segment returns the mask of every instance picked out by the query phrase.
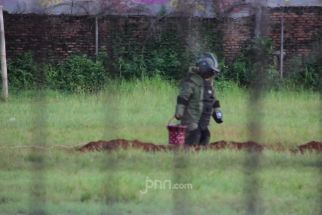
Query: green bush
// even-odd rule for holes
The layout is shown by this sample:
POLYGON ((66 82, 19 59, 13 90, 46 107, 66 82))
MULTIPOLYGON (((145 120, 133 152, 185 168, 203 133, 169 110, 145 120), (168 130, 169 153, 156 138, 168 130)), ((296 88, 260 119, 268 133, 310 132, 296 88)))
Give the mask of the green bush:
POLYGON ((8 69, 9 77, 9 84, 11 88, 18 89, 35 89, 40 86, 49 89, 77 92, 86 92, 97 91, 105 86, 107 79, 107 74, 101 61, 96 62, 85 56, 72 56, 68 58, 62 63, 57 65, 49 64, 42 65, 35 62, 31 53, 25 53, 9 63, 8 69))
POLYGON ((219 78, 221 80, 236 82, 238 85, 248 87, 253 86, 252 83, 256 82, 260 82, 261 85, 267 88, 271 88, 304 89, 321 90, 322 70, 322 61, 321 56, 314 53, 307 58, 293 57, 284 67, 287 71, 284 75, 283 79, 281 78, 277 67, 274 63, 273 56, 273 44, 271 38, 259 38, 261 39, 256 39, 233 61, 231 65, 226 65, 223 60, 220 64, 222 73, 219 78), (262 69, 264 73, 259 76, 260 69, 262 69))
POLYGON ((10 88, 21 89, 32 89, 36 87, 37 81, 37 77, 36 75, 38 71, 39 73, 39 68, 35 62, 31 53, 25 53, 15 58, 17 59, 8 61, 8 76, 10 88))
POLYGON ((168 80, 171 79, 178 79, 182 78, 190 66, 195 63, 196 57, 203 52, 207 52, 217 50, 218 44, 221 36, 214 32, 211 26, 212 22, 206 23, 198 23, 197 26, 201 33, 201 36, 196 38, 199 49, 192 49, 187 41, 189 38, 194 36, 189 33, 184 31, 188 29, 178 29, 180 24, 177 23, 167 24, 165 26, 163 22, 158 23, 153 27, 154 31, 147 34, 143 41, 139 39, 135 39, 135 34, 137 31, 137 27, 134 28, 129 24, 128 28, 112 33, 110 40, 113 45, 108 57, 108 61, 110 62, 109 69, 114 77, 120 77, 126 79, 130 79, 143 77, 151 77, 158 75, 168 80))
POLYGON ((296 57, 291 60, 290 64, 290 68, 291 72, 287 75, 288 83, 292 88, 304 88, 308 89, 317 90, 321 89, 322 71, 322 60, 316 57, 314 57, 306 61, 298 57, 296 57))
POLYGON ((249 82, 250 77, 249 77, 251 69, 252 69, 249 63, 244 55, 239 55, 230 66, 226 65, 225 64, 224 62, 220 64, 221 68, 221 78, 226 80, 230 80, 236 82, 238 85, 245 86, 249 85, 250 80, 249 82))
POLYGON ((166 32, 164 32, 160 35, 160 38, 153 38, 155 37, 148 38, 146 42, 142 46, 142 44, 132 40, 128 40, 129 35, 123 34, 113 41, 113 58, 108 58, 109 61, 113 62, 113 68, 114 74, 112 74, 114 77, 128 79, 147 77, 151 77, 158 75, 168 79, 179 78, 186 69, 181 67, 186 60, 185 60, 182 54, 182 49, 181 45, 178 41, 179 39, 177 35, 166 32))
POLYGON ((102 88, 105 84, 107 80, 107 75, 103 65, 101 61, 96 62, 90 59, 84 55, 85 56, 72 56, 66 59, 63 63, 56 66, 49 66, 47 70, 48 74, 48 79, 49 85, 51 89, 57 89, 61 90, 77 92, 84 91, 96 91, 102 88))
POLYGON ((305 88, 311 88, 314 90, 321 90, 322 93, 322 64, 321 60, 315 61, 317 62, 307 64, 305 68, 305 71, 303 75, 304 80, 304 84, 303 84, 305 88))
MULTIPOLYGON (((96 61, 86 56, 71 56, 61 63, 57 65, 52 64, 42 65, 37 64, 34 60, 32 54, 26 53, 9 62, 8 70, 10 87, 17 89, 34 89, 40 86, 44 86, 50 89, 77 92, 90 92, 102 89, 107 81, 107 76, 111 77, 125 79, 139 79, 158 76, 164 79, 171 80, 176 80, 182 78, 187 71, 189 66, 194 64, 196 57, 201 53, 194 53, 187 48, 178 35, 168 31, 162 31, 158 37, 150 37, 143 44, 132 40, 127 40, 129 35, 124 35, 114 40, 113 47, 113 58, 102 52, 96 61)), ((217 78, 221 81, 229 83, 232 81, 236 83, 240 86, 251 87, 255 84, 269 88, 307 88, 317 90, 321 87, 322 60, 315 57, 305 62, 301 59, 295 58, 288 69, 291 72, 285 73, 284 79, 281 78, 273 59, 273 41, 269 38, 260 38, 252 41, 236 59, 229 65, 225 63, 224 59, 220 58, 221 75, 217 78)), ((214 41, 210 41, 206 32, 202 47, 208 47, 210 51, 218 48, 214 41)), ((198 51, 202 52, 205 48, 198 51)))
POLYGON ((241 86, 249 87, 259 82, 262 86, 270 88, 275 87, 279 87, 281 82, 278 70, 277 71, 276 67, 273 62, 273 41, 269 38, 264 37, 262 38, 254 39, 250 44, 232 63, 229 67, 223 63, 220 64, 222 71, 221 79, 237 82, 236 83, 241 86))
POLYGON ((127 58, 120 56, 117 60, 116 62, 117 68, 119 72, 119 77, 122 78, 127 78, 142 77, 150 75, 147 70, 148 70, 147 67, 146 63, 144 59, 144 56, 140 55, 132 55, 128 58, 127 58))
POLYGON ((175 78, 175 74, 181 73, 177 71, 180 70, 181 63, 179 55, 173 50, 168 50, 162 49, 164 50, 156 50, 152 51, 151 55, 149 60, 147 61, 150 72, 154 75, 160 75, 168 79, 175 78))

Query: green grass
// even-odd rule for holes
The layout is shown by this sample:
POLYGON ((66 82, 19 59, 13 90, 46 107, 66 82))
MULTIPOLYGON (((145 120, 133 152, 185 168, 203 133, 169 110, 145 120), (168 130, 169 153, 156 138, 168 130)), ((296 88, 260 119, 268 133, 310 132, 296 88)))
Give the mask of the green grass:
MULTIPOLYGON (((8 103, 0 103, 0 127, 1 145, 21 145, 32 144, 32 134, 35 122, 39 117, 39 109, 43 105, 47 108, 44 112, 47 120, 45 129, 47 133, 47 143, 53 145, 78 145, 92 140, 117 138, 136 139, 162 144, 167 144, 167 137, 166 124, 174 113, 177 91, 175 85, 156 79, 133 82, 120 82, 109 85, 106 92, 93 95, 79 94, 64 94, 56 92, 48 92, 43 104, 37 104, 32 92, 28 92, 12 95, 8 103)), ((293 146, 313 140, 320 140, 319 123, 319 97, 318 93, 307 91, 294 92, 282 91, 276 92, 272 91, 265 94, 260 108, 263 115, 260 141, 267 144, 280 144, 288 146, 293 146)), ((241 89, 231 84, 216 92, 221 102, 224 115, 224 123, 220 125, 211 122, 212 141, 223 140, 245 141, 253 139, 249 134, 247 125, 250 117, 257 117, 247 113, 249 103, 247 91, 241 89)))
MULTIPOLYGON (((244 162, 246 154, 239 152, 227 151, 186 154, 185 167, 175 169, 173 163, 173 153, 161 153, 157 154, 134 151, 121 151, 113 154, 97 153, 90 153, 86 154, 72 153, 67 156, 65 152, 50 151, 46 153, 44 179, 44 186, 46 190, 46 204, 43 208, 50 214, 100 214, 104 211, 108 214, 172 214, 175 200, 183 200, 187 203, 185 208, 195 214, 245 214, 245 194, 244 189, 246 180, 244 162), (173 190, 167 188, 163 189, 158 187, 152 188, 145 194, 140 193, 145 190, 147 176, 151 180, 170 180, 174 183, 187 183, 192 185, 192 189, 176 191, 177 196, 173 199, 173 190), (184 174, 183 179, 176 180, 175 175, 184 174)), ((316 214, 318 209, 319 185, 321 176, 316 165, 318 155, 293 155, 286 153, 268 152, 262 156, 257 176, 259 183, 259 190, 260 198, 259 203, 262 214, 316 214)), ((1 189, 0 198, 0 214, 32 213, 35 209, 35 204, 30 205, 31 191, 34 191, 32 179, 40 176, 33 168, 35 164, 28 151, 24 150, 12 151, 5 150, 0 152, 1 158, 0 185, 1 189)))
MULTIPOLYGON (((248 177, 244 164, 249 155, 244 152, 229 151, 189 153, 182 156, 183 161, 175 168, 176 155, 172 153, 146 153, 134 150, 111 153, 96 152, 83 154, 61 150, 52 147, 81 145, 93 140, 118 138, 135 139, 162 144, 167 144, 167 134, 166 125, 173 114, 175 106, 177 91, 175 84, 156 79, 133 82, 119 82, 110 84, 105 91, 94 95, 46 92, 45 101, 39 101, 35 92, 22 92, 11 96, 7 103, 0 103, 0 214, 36 214, 37 205, 50 214, 173 214, 177 200, 180 210, 188 210, 192 214, 222 214, 227 215, 246 214, 246 194, 245 187, 248 177), (150 189, 146 195, 139 192, 145 189, 147 179, 192 184, 192 190, 150 189), (31 193, 37 193, 36 182, 42 182, 45 189, 46 203, 37 201, 37 195, 32 197, 31 193), (33 150, 28 146, 46 143, 49 149, 33 150), (45 171, 37 171, 43 167, 45 171)), ((259 186, 259 195, 258 204, 261 214, 319 214, 319 195, 321 174, 316 163, 321 156, 313 154, 298 155, 268 151, 261 155, 256 175, 259 186)), ((287 91, 273 91, 265 94, 260 108, 263 115, 260 142, 273 145, 280 144, 291 147, 313 140, 321 140, 319 101, 319 94, 308 91, 291 92, 287 91)), ((247 125, 249 118, 247 112, 248 92, 232 84, 228 84, 218 90, 218 98, 221 100, 225 123, 221 125, 211 123, 212 141, 223 140, 243 141, 253 139, 249 135, 247 125)))

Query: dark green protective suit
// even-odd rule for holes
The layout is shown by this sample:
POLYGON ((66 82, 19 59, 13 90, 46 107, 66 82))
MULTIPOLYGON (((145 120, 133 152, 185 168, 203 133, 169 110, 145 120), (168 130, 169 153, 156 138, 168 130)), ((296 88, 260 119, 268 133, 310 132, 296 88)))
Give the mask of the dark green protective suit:
POLYGON ((216 101, 214 88, 213 87, 213 77, 208 79, 203 79, 198 73, 198 67, 191 67, 187 75, 183 80, 181 84, 180 91, 177 99, 176 114, 182 116, 181 120, 181 124, 187 126, 187 130, 186 139, 185 143, 189 145, 197 145, 195 144, 205 145, 209 143, 210 139, 210 133, 208 128, 213 109, 214 102, 216 101))

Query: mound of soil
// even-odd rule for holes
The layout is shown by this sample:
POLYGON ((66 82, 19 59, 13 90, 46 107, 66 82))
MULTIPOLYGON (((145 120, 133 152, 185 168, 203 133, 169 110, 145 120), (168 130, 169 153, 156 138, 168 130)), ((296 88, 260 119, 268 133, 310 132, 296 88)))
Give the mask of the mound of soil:
POLYGON ((216 150, 225 149, 245 150, 256 151, 261 152, 264 148, 264 146, 258 143, 252 141, 242 142, 233 142, 235 141, 229 142, 223 141, 220 141, 216 142, 209 144, 208 148, 216 150))
POLYGON ((322 151, 322 143, 320 142, 314 141, 310 141, 312 142, 309 142, 305 144, 298 146, 298 148, 297 148, 299 152, 303 153, 308 152, 316 152, 321 153, 322 151))
POLYGON ((94 142, 90 142, 83 146, 78 149, 78 150, 82 152, 95 151, 100 151, 104 150, 108 151, 112 151, 120 149, 124 149, 125 150, 130 148, 134 149, 138 149, 149 152, 159 151, 164 150, 162 151, 168 150, 169 146, 165 145, 160 147, 156 145, 155 144, 142 142, 137 140, 131 141, 126 140, 122 139, 117 139, 109 141, 104 141, 102 140, 94 142))
POLYGON ((122 149, 135 149, 142 150, 146 152, 174 151, 175 150, 182 149, 194 151, 211 150, 221 150, 225 149, 236 150, 243 150, 261 152, 265 149, 268 149, 276 151, 287 151, 295 153, 314 152, 322 153, 322 142, 312 141, 305 144, 299 146, 294 149, 290 149, 284 148, 280 146, 276 147, 267 147, 263 145, 256 142, 251 141, 243 142, 235 142, 233 141, 229 142, 224 140, 211 143, 207 146, 187 146, 167 145, 157 145, 152 143, 142 142, 138 140, 130 141, 122 139, 118 139, 114 140, 108 141, 99 140, 101 141, 90 142, 83 146, 76 149, 81 152, 100 151, 112 151, 122 149))
POLYGON ((114 140, 108 141, 99 140, 101 141, 91 142, 77 149, 82 152, 95 151, 100 151, 104 150, 108 151, 112 151, 120 149, 129 149, 129 148, 142 150, 148 152, 167 151, 176 148, 176 146, 170 145, 155 145, 155 144, 138 141, 139 140, 130 141, 122 139, 118 139, 114 140))
POLYGON ((142 150, 148 152, 170 151, 177 150, 183 148, 186 150, 198 151, 203 150, 217 150, 228 149, 243 150, 247 150, 262 151, 264 148, 264 146, 252 141, 246 142, 232 142, 220 141, 211 143, 207 146, 183 146, 181 147, 177 145, 158 145, 151 143, 142 142, 137 140, 131 141, 126 140, 122 139, 115 139, 117 140, 105 141, 102 140, 94 142, 90 142, 83 146, 77 149, 82 152, 95 151, 112 151, 120 149, 129 149, 129 148, 142 150))

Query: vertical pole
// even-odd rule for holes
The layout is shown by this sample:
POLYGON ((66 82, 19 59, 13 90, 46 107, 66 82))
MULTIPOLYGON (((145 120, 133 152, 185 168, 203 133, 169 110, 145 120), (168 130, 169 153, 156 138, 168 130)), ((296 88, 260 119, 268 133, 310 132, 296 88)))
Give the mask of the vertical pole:
POLYGON ((96 60, 98 56, 98 51, 99 53, 98 48, 99 37, 98 24, 98 18, 96 15, 95 20, 95 50, 96 60))
MULTIPOLYGON (((262 128, 261 124, 263 119, 262 109, 263 109, 264 86, 266 78, 267 58, 267 54, 264 49, 265 48, 262 43, 256 43, 255 46, 256 50, 256 54, 252 60, 254 62, 253 66, 254 74, 251 79, 249 94, 249 101, 247 114, 248 116, 248 125, 249 139, 257 142, 261 142, 262 128)), ((261 182, 260 178, 258 175, 261 167, 260 163, 261 161, 259 152, 253 148, 249 148, 246 155, 244 165, 244 184, 245 206, 247 215, 255 215, 262 214, 261 193, 260 194, 261 182)), ((267 30, 267 7, 266 2, 259 0, 254 0, 254 8, 256 9, 255 24, 255 39, 259 41, 263 40, 267 30)))
POLYGON ((258 1, 255 1, 256 14, 255 15, 255 38, 258 38, 262 36, 262 25, 261 27, 262 19, 262 15, 263 11, 262 10, 262 6, 260 2, 260 1, 256 0, 258 1))
POLYGON ((74 4, 74 0, 72 0, 71 5, 71 15, 73 15, 73 10, 74 4))
MULTIPOLYGON (((320 141, 322 141, 322 84, 321 82, 319 88, 320 96, 320 100, 318 109, 320 113, 319 112, 320 118, 317 120, 319 120, 320 128, 319 133, 320 131, 320 141)), ((322 182, 321 178, 320 179, 319 184, 320 188, 319 193, 319 203, 320 209, 319 214, 322 214, 322 182)), ((322 178, 322 158, 320 155, 317 161, 317 163, 319 164, 320 178, 321 176, 322 178)), ((320 53, 321 54, 322 54, 321 50, 320 53)), ((319 45, 321 45, 320 43, 319 45)))
POLYGON ((7 72, 6 53, 5 40, 4 25, 3 12, 3 8, 4 7, 0 6, 0 28, 1 46, 1 62, 2 80, 2 95, 4 100, 6 100, 8 97, 8 81, 7 72))
POLYGON ((284 73, 284 11, 281 18, 281 39, 280 44, 281 42, 280 49, 280 75, 281 79, 283 79, 284 73))

